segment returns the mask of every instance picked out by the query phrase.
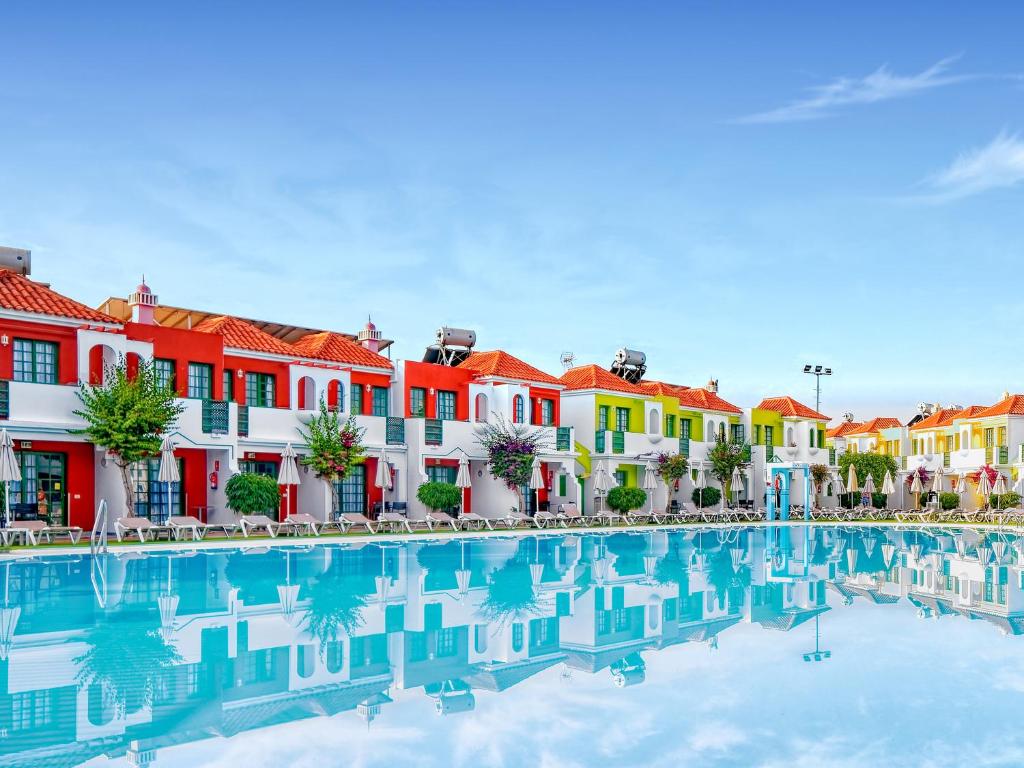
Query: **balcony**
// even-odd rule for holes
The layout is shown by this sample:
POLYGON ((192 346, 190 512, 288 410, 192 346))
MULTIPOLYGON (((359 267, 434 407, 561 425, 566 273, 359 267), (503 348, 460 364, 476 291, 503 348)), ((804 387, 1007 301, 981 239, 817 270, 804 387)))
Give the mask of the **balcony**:
POLYGON ((424 419, 424 441, 426 445, 439 446, 443 444, 444 438, 444 421, 439 419, 424 419))
POLYGON ((389 417, 386 417, 386 443, 389 445, 400 445, 405 443, 405 422, 403 418, 399 417, 389 417))
POLYGON ((81 417, 75 415, 74 411, 82 407, 77 386, 56 385, 4 380, 0 382, 0 406, 3 410, 0 418, 14 422, 20 427, 30 428, 34 427, 43 432, 60 431, 72 428, 80 428, 85 425, 81 417))
POLYGON ((227 401, 203 399, 202 404, 201 427, 203 434, 227 434, 229 430, 230 405, 227 401))

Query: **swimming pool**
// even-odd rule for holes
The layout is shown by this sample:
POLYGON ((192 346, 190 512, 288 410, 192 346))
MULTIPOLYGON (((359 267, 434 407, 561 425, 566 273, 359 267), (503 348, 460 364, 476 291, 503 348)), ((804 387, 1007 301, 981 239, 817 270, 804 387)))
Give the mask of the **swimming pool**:
POLYGON ((647 766, 652 765, 1021 765, 1024 745, 1015 728, 1024 682, 1024 541, 1007 532, 879 527, 772 526, 754 528, 662 530, 279 546, 274 548, 81 555, 0 561, 4 597, 0 622, 0 765, 78 765, 214 766, 441 765, 647 766))

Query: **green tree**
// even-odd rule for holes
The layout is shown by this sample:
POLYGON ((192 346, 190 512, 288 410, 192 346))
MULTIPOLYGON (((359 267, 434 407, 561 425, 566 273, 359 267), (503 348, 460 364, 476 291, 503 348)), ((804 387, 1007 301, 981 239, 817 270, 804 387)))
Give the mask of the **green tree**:
POLYGON ((477 439, 488 455, 488 466, 490 474, 496 479, 505 483, 508 488, 516 493, 519 511, 523 509, 522 487, 528 485, 531 479, 533 464, 546 439, 543 432, 529 430, 527 426, 510 422, 504 419, 500 419, 495 422, 481 424, 477 430, 477 439))
MULTIPOLYGON (((719 481, 722 490, 728 493, 732 475, 735 470, 744 466, 749 462, 750 448, 748 444, 727 439, 722 436, 717 436, 714 445, 708 452, 708 459, 711 464, 711 474, 719 481)), ((707 497, 706 492, 704 496, 706 502, 707 497)))
POLYGON ((892 456, 874 453, 852 453, 848 452, 840 456, 838 464, 841 478, 846 481, 851 463, 855 466, 859 486, 862 487, 868 475, 872 476, 876 489, 880 488, 887 472, 891 473, 895 479, 897 468, 896 461, 892 456))
POLYGON ((461 490, 456 485, 449 483, 432 481, 420 485, 417 490, 417 499, 427 507, 434 511, 453 507, 459 504, 461 500, 461 490))
POLYGON ((107 366, 104 371, 103 383, 95 385, 82 383, 77 394, 83 407, 74 412, 86 422, 86 427, 70 431, 85 436, 88 441, 102 448, 109 454, 121 473, 125 496, 126 512, 128 516, 134 515, 135 505, 134 485, 131 480, 130 469, 133 464, 159 453, 162 437, 173 429, 184 406, 177 401, 175 393, 158 381, 152 361, 140 361, 135 375, 129 376, 125 359, 121 357, 115 365, 107 366))
POLYGON ((230 478, 225 486, 225 493, 229 507, 240 515, 259 514, 277 509, 280 503, 280 492, 275 478, 265 475, 253 473, 237 473, 230 478))
POLYGON ((342 422, 336 411, 330 409, 321 397, 318 412, 307 421, 305 430, 298 430, 310 453, 301 459, 303 464, 311 468, 316 476, 328 484, 332 495, 333 510, 340 510, 337 483, 348 475, 352 468, 364 462, 366 449, 362 443, 365 430, 357 426, 354 415, 342 422))
POLYGON ((657 465, 656 470, 659 476, 666 485, 668 492, 666 498, 666 513, 671 506, 672 486, 687 475, 688 467, 688 458, 680 453, 673 454, 662 452, 657 455, 657 465))
POLYGON ((647 500, 647 493, 642 489, 634 487, 622 487, 618 486, 613 488, 608 492, 607 499, 608 506, 614 510, 620 512, 626 512, 643 507, 647 500))
POLYGON ((694 504, 701 508, 712 507, 718 504, 721 499, 721 492, 719 488, 711 487, 707 487, 703 489, 693 489, 691 497, 694 504))

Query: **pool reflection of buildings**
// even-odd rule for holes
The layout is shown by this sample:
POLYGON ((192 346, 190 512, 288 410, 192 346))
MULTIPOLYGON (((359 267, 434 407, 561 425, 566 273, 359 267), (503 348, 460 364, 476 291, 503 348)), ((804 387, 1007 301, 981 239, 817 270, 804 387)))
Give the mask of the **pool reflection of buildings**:
POLYGON ((497 694, 551 668, 606 676, 609 685, 624 687, 645 681, 645 658, 670 646, 701 643, 712 649, 737 624, 787 633, 843 603, 861 600, 883 605, 910 601, 921 617, 959 617, 988 621, 1005 633, 1019 634, 1024 624, 1024 545, 1011 538, 993 534, 781 526, 755 529, 678 530, 432 540, 403 544, 296 546, 196 553, 108 555, 102 565, 80 556, 16 560, 2 567, 4 599, 0 623, 0 759, 4 765, 73 765, 98 755, 125 756, 137 766, 151 762, 167 747, 307 718, 346 712, 369 723, 412 698, 427 696, 442 716, 473 710, 478 695, 497 694))

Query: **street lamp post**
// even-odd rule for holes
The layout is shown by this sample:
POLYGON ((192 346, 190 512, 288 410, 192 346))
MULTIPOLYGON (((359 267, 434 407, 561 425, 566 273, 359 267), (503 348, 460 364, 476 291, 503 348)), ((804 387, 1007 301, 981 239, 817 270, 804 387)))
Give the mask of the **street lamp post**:
POLYGON ((803 369, 804 373, 816 376, 816 405, 815 410, 820 412, 820 380, 822 376, 828 376, 832 375, 832 369, 821 365, 814 365, 806 364, 803 369))

